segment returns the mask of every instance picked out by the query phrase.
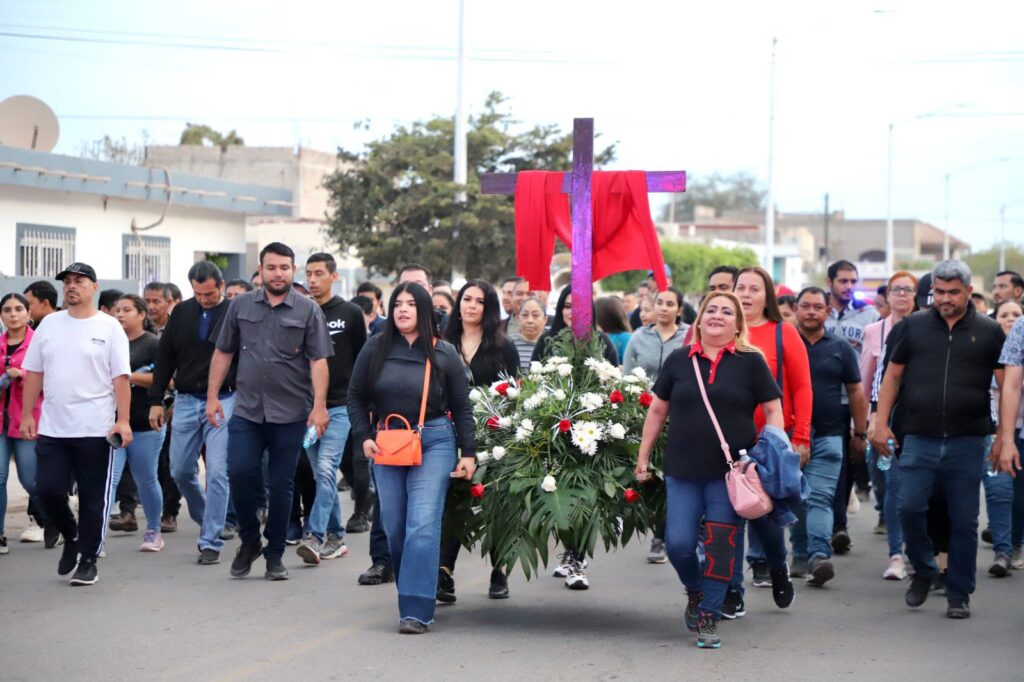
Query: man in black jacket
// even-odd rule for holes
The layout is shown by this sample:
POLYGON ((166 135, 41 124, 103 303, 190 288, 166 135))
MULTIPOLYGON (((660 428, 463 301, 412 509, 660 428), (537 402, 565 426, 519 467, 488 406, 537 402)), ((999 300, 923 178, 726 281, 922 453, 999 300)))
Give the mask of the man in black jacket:
MULTIPOLYGON (((226 422, 215 428, 205 420, 209 366, 223 319, 230 304, 224 297, 224 281, 220 269, 212 262, 202 261, 192 266, 188 274, 194 297, 174 307, 161 337, 152 385, 149 390, 151 423, 154 429, 161 427, 165 419, 163 397, 170 381, 174 377, 176 393, 172 420, 173 434, 170 447, 170 464, 171 474, 186 500, 190 516, 201 528, 198 544, 200 566, 219 563, 223 542, 221 538, 228 506, 227 444, 228 436, 226 422), (198 464, 200 450, 205 443, 206 489, 198 481, 198 464)), ((227 416, 233 408, 236 362, 232 366, 222 387, 220 399, 227 416)))
POLYGON ((927 597, 937 567, 927 529, 928 502, 936 485, 945 489, 951 529, 947 581, 948 618, 969 618, 969 598, 975 587, 979 493, 987 439, 993 432, 989 393, 993 375, 1001 387, 1004 373, 999 358, 1005 336, 997 322, 976 312, 970 302, 972 273, 962 261, 949 260, 938 263, 932 274, 933 308, 912 314, 893 329, 886 344, 891 347, 891 357, 879 395, 875 433, 871 443, 883 457, 891 456, 895 438, 888 421, 897 393, 905 408, 902 449, 900 458, 901 496, 900 509, 907 552, 916 572, 905 597, 909 607, 920 606, 927 597))
POLYGON ((332 293, 332 284, 339 279, 335 260, 329 253, 315 253, 308 258, 305 265, 307 287, 324 314, 335 354, 328 358, 329 380, 326 403, 330 421, 320 440, 305 449, 316 478, 316 495, 312 510, 308 515, 306 532, 296 551, 306 564, 318 565, 321 559, 331 559, 345 555, 348 551, 344 541, 345 528, 342 521, 338 496, 336 475, 343 457, 350 429, 347 407, 348 386, 355 360, 366 341, 366 327, 362 311, 355 305, 332 293))

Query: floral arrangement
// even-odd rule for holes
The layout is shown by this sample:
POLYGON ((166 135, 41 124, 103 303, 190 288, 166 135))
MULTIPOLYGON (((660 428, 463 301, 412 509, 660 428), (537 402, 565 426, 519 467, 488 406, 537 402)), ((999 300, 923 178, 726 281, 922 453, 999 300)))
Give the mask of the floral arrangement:
POLYGON ((474 388, 470 395, 477 420, 478 470, 471 485, 454 486, 447 515, 466 546, 479 542, 482 553, 491 555, 495 566, 509 571, 519 562, 528 578, 541 562, 546 566, 551 541, 592 557, 599 539, 607 549, 626 543, 637 533, 650 529, 665 500, 660 468, 662 448, 658 446, 652 456, 653 481, 642 485, 635 481, 634 468, 647 408, 652 402, 651 382, 641 368, 627 374, 602 358, 601 340, 576 341, 568 329, 553 341, 553 354, 516 379, 505 377, 491 386, 474 388))

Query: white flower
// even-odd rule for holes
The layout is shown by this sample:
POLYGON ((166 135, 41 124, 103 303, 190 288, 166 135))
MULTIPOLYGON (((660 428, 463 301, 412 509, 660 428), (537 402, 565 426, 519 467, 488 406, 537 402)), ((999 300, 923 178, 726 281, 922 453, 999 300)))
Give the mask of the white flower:
POLYGON ((608 434, 611 438, 618 439, 622 439, 625 437, 626 433, 625 429, 623 425, 618 423, 612 423, 607 430, 608 434))
POLYGON ((509 428, 512 424, 511 418, 507 417, 500 417, 498 421, 499 427, 504 428, 509 428))
POLYGON ((517 398, 521 391, 517 388, 510 386, 507 390, 506 394, 508 398, 513 399, 517 398))
POLYGON ((641 380, 649 383, 650 379, 643 368, 638 366, 632 370, 632 375, 641 380))
POLYGON ((533 361, 530 363, 529 372, 532 374, 539 374, 543 372, 543 366, 541 362, 537 361, 533 361))
POLYGON ((550 474, 546 475, 541 484, 542 489, 547 492, 553 492, 557 490, 557 486, 555 478, 550 474))
POLYGON ((599 423, 590 421, 578 421, 572 425, 571 433, 573 443, 585 454, 592 455, 596 453, 597 445, 604 435, 604 429, 599 423))
POLYGON ((559 375, 563 377, 567 377, 571 375, 573 370, 572 365, 568 364, 561 364, 557 366, 557 371, 559 375))
POLYGON ((540 406, 546 396, 542 396, 539 392, 526 399, 523 403, 523 408, 528 411, 533 410, 540 406))
POLYGON ((477 452, 476 458, 478 464, 482 464, 491 459, 491 455, 486 450, 477 452))
POLYGON ((506 452, 505 448, 499 446, 495 446, 492 451, 491 455, 493 456, 494 460, 499 461, 505 456, 506 452))
POLYGON ((643 392, 643 388, 639 386, 633 384, 624 387, 624 391, 632 395, 639 395, 643 392))
POLYGON ((550 395, 558 401, 561 402, 566 400, 567 396, 564 390, 560 389, 557 389, 550 395))
POLYGON ((532 432, 534 429, 534 424, 531 419, 523 419, 521 423, 521 428, 525 429, 532 432))
POLYGON ((568 362, 568 357, 555 355, 547 358, 545 362, 546 365, 551 366, 559 365, 564 364, 568 362))
POLYGON ((470 399, 475 402, 480 400, 483 398, 483 394, 478 388, 473 388, 468 395, 470 399))
POLYGON ((527 439, 532 435, 534 427, 532 420, 528 419, 524 419, 521 423, 516 432, 516 440, 520 442, 527 439))
POLYGON ((579 399, 580 404, 583 410, 588 412, 596 410, 600 408, 604 401, 604 396, 597 393, 589 392, 581 395, 579 399))

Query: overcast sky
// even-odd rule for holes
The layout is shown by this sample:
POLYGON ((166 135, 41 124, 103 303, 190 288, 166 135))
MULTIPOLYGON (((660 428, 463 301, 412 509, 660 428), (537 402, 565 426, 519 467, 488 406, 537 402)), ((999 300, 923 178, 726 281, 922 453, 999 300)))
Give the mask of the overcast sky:
MULTIPOLYGON (((502 3, 467 0, 467 101, 473 114, 492 89, 506 94, 510 111, 524 123, 556 123, 568 129, 574 116, 593 116, 603 140, 618 142, 617 169, 686 170, 691 176, 744 170, 767 179, 772 38, 777 36, 775 174, 777 208, 783 211, 817 211, 827 191, 831 206, 857 218, 886 216, 886 130, 894 122, 894 215, 945 224, 944 175, 950 172, 949 219, 952 232, 979 250, 998 240, 1000 205, 1007 204, 1007 237, 1024 243, 1024 5, 1013 2, 785 2, 536 0, 502 3)), ((239 131, 248 145, 359 149, 366 140, 386 135, 396 124, 454 112, 458 0, 375 2, 177 0, 173 3, 55 0, 4 0, 0 5, 0 97, 27 93, 45 100, 58 114, 62 130, 56 152, 76 155, 83 142, 107 134, 140 143, 175 144, 186 121, 239 131), (354 123, 366 120, 370 128, 355 131, 354 123)))

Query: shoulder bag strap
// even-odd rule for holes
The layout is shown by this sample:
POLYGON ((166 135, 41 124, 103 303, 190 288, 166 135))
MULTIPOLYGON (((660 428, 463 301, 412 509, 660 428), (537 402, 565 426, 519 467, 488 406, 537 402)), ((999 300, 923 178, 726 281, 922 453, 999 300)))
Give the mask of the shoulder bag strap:
POLYGON ((734 462, 731 456, 730 449, 713 410, 710 403, 703 380, 696 355, 693 355, 692 361, 698 385, 704 404, 718 436, 721 448, 730 468, 734 467, 734 462))
MULTIPOLYGON (((428 355, 425 365, 424 382, 419 416, 418 429, 422 429, 424 424, 428 399, 429 384, 431 368, 431 362, 428 355)), ((436 348, 437 344, 437 338, 433 338, 433 346, 436 348)))
POLYGON ((784 364, 783 333, 782 323, 776 323, 776 353, 777 359, 776 382, 781 392, 783 389, 783 368, 784 364))

